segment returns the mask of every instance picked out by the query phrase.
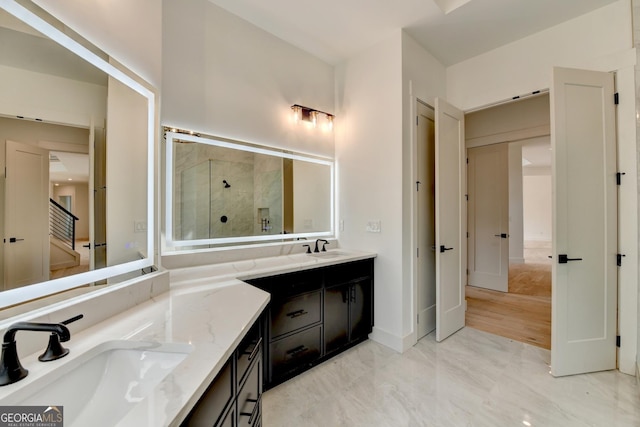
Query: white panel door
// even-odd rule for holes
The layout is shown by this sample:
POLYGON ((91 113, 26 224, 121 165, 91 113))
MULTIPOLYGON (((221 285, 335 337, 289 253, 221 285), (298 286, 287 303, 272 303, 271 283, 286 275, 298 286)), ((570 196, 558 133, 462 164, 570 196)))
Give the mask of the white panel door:
POLYGON ((465 326, 465 295, 467 251, 466 246, 466 212, 467 208, 465 198, 466 182, 465 175, 466 163, 464 133, 464 113, 440 99, 436 99, 435 149, 436 217, 436 340, 441 341, 465 326))
POLYGON ((5 290, 49 280, 49 160, 48 151, 37 147, 12 141, 6 141, 6 183, 5 228, 4 244, 5 248, 5 290))
POLYGON ((469 272, 468 285, 504 292, 508 292, 509 252, 509 230, 508 143, 498 144, 468 149, 468 177, 467 181, 469 198, 468 205, 469 216, 468 221, 469 240, 468 245, 468 266, 469 272))
POLYGON ((417 253, 417 310, 418 314, 417 339, 421 338, 435 329, 436 325, 436 295, 435 239, 435 118, 435 114, 433 109, 417 102, 417 169, 416 186, 418 210, 418 221, 417 228, 418 232, 417 253))
POLYGON ((616 157, 615 136, 614 78, 612 74, 572 69, 554 68, 551 96, 553 171, 553 224, 552 325, 551 371, 554 376, 570 375, 616 368, 617 269, 616 265, 617 233, 616 157))

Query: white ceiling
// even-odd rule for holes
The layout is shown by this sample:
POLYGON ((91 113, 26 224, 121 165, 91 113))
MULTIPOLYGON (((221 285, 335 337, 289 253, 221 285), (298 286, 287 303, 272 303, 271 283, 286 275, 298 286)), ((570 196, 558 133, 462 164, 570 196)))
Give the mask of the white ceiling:
POLYGON ((89 158, 88 154, 73 153, 67 152, 55 152, 53 151, 49 153, 50 157, 50 173, 49 177, 51 182, 63 184, 73 182, 80 182, 87 183, 89 179, 89 158))
POLYGON ((365 48, 373 45, 389 36, 401 27, 444 65, 451 65, 553 26, 611 3, 618 0, 336 0, 311 1, 291 0, 208 0, 215 4, 292 44, 332 64, 339 63, 365 48), (445 14, 442 9, 451 11, 445 14))

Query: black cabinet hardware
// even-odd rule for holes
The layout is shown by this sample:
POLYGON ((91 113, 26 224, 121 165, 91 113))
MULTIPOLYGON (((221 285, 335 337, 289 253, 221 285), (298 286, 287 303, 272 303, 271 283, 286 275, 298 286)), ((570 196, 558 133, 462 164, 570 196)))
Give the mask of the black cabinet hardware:
POLYGON ((298 354, 307 350, 307 349, 304 345, 300 345, 296 347, 285 352, 290 355, 294 355, 298 354))
POLYGON ((286 314, 287 316, 293 319, 294 318, 308 314, 308 312, 303 309, 301 309, 286 314))

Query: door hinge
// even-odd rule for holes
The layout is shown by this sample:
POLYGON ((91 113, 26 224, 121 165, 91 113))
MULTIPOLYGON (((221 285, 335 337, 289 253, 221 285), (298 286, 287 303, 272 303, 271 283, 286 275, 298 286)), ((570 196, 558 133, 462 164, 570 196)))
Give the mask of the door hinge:
POLYGON ((621 338, 618 334, 618 336, 616 336, 616 347, 618 347, 619 348, 621 344, 621 338))
POLYGON ((420 117, 416 116, 416 126, 420 125, 419 124, 419 118, 420 117))
POLYGON ((619 104, 619 93, 615 92, 617 93, 614 93, 614 104, 617 105, 619 104))
POLYGON ((466 237, 469 238, 469 232, 466 232, 466 237))
POLYGON ((469 195, 467 194, 465 194, 465 197, 466 201, 469 201, 469 195))
POLYGON ((419 257, 419 248, 417 248, 416 251, 416 256, 419 257))
POLYGON ((469 161, 469 158, 466 158, 466 162, 468 165, 469 161))
POLYGON ((470 270, 466 269, 466 275, 469 275, 469 271, 470 270))
POLYGON ((623 175, 626 175, 626 173, 622 172, 617 172, 616 175, 616 183, 619 187, 621 184, 621 179, 623 175))
POLYGON ((617 256, 617 265, 618 267, 622 266, 622 258, 626 256, 627 255, 623 254, 618 253, 617 256))

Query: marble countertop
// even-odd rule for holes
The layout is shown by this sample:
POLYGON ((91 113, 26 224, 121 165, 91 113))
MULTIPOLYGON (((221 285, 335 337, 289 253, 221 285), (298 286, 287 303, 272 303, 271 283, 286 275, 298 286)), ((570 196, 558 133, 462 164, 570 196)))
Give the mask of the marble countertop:
MULTIPOLYGON (((17 383, 0 388, 0 405, 10 405, 21 394, 20 390, 39 380, 43 376, 73 361, 100 344, 114 340, 185 344, 191 345, 188 356, 143 400, 135 405, 119 422, 119 426, 144 426, 179 425, 220 370, 249 329, 269 302, 269 294, 241 281, 253 278, 313 268, 375 257, 375 253, 340 250, 331 251, 319 256, 299 254, 172 270, 170 291, 76 334, 64 345, 72 350, 68 356, 52 362, 42 363, 37 361, 37 353, 21 359, 23 366, 29 370, 29 376, 17 383)), ((98 419, 94 426, 101 425, 98 419)))

